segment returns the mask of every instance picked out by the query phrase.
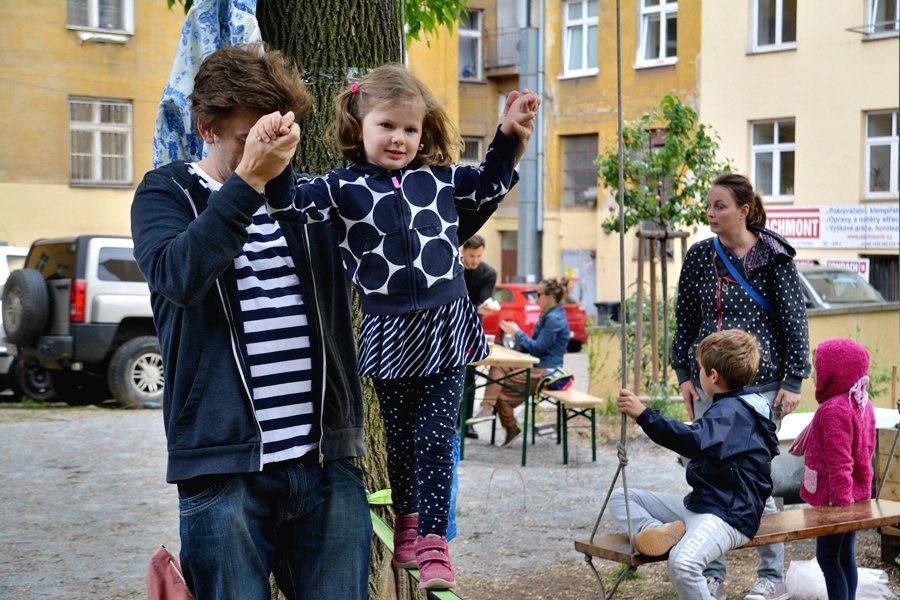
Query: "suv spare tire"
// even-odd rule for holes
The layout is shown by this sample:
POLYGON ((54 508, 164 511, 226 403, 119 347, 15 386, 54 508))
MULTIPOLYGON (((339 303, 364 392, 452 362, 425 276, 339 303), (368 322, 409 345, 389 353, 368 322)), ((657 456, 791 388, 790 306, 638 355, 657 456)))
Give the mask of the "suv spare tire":
POLYGON ((7 340, 13 344, 26 345, 34 345, 39 337, 45 330, 50 315, 50 299, 45 280, 39 271, 32 269, 17 269, 10 274, 4 287, 2 298, 3 302, 3 324, 7 340))
POLYGON ((163 389, 163 366, 160 348, 157 338, 153 336, 138 336, 127 341, 117 348, 110 361, 107 381, 114 398, 121 407, 138 408, 149 402, 162 403, 163 389))

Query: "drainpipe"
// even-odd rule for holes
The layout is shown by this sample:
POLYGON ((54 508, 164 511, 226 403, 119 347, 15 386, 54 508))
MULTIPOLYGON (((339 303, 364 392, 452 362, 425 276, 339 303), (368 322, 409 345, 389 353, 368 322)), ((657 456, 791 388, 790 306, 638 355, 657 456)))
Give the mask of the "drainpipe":
MULTIPOLYGON (((538 149, 542 135, 539 127, 541 122, 537 120, 532 138, 520 163, 520 172, 518 217, 517 272, 519 278, 527 282, 535 282, 539 271, 538 240, 540 205, 540 192, 541 166, 538 159, 538 149)), ((539 73, 540 30, 531 27, 530 0, 526 5, 526 23, 520 34, 520 87, 540 92, 539 73)))

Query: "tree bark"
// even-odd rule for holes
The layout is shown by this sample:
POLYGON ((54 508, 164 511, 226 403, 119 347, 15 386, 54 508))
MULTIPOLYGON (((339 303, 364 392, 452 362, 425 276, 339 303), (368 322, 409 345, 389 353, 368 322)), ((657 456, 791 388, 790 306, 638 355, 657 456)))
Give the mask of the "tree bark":
MULTIPOLYGON (((271 47, 281 50, 289 61, 299 69, 314 100, 314 112, 301 123, 301 137, 294 163, 296 170, 319 175, 346 162, 324 139, 333 118, 333 98, 361 73, 385 63, 401 61, 401 34, 399 26, 399 6, 396 0, 258 0, 257 15, 263 40, 271 47)), ((388 488, 386 442, 378 403, 372 385, 364 379, 365 407, 365 437, 368 455, 358 461, 365 474, 367 487, 370 492, 388 488)), ((415 598, 423 597, 412 579, 402 573, 395 591, 391 571, 391 556, 380 542, 373 540, 369 582, 369 598, 379 600, 398 597, 415 598)), ((388 507, 374 507, 376 512, 390 523, 394 518, 388 507)), ((357 332, 360 318, 359 302, 354 301, 354 319, 357 332)))

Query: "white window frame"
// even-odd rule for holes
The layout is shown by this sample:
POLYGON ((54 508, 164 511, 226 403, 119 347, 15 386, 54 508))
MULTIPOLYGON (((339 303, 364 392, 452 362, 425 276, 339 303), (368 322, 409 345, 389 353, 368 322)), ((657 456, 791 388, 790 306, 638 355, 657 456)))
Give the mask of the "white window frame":
MULTIPOLYGON (((796 141, 796 120, 792 118, 769 120, 751 122, 750 140, 751 144, 751 174, 754 187, 767 202, 791 202, 794 198, 794 193, 786 194, 781 194, 781 153, 794 152, 794 177, 796 177, 796 142, 779 142, 779 130, 782 124, 791 122, 794 126, 795 137, 796 141), (757 182, 756 159, 759 154, 772 154, 772 194, 765 194, 757 182), (774 143, 754 144, 756 126, 773 124, 774 143)), ((792 181, 791 190, 796 190, 796 181, 792 181)))
POLYGON ((775 21, 775 41, 771 43, 761 43, 759 39, 760 7, 760 0, 753 0, 752 46, 753 52, 762 52, 779 51, 796 49, 797 45, 796 40, 792 41, 784 42, 783 37, 784 16, 783 12, 784 6, 784 0, 775 0, 776 4, 775 9, 776 14, 775 21))
POLYGON ((568 0, 563 3, 562 9, 563 35, 563 78, 569 78, 591 76, 599 73, 598 64, 590 65, 588 55, 589 40, 591 36, 597 37, 599 33, 598 15, 588 16, 588 6, 593 3, 599 11, 598 0, 568 0), (576 30, 581 31, 583 43, 580 49, 580 68, 569 69, 570 57, 573 34, 576 30), (582 5, 582 18, 569 20, 569 6, 577 4, 582 5))
POLYGON ((69 181, 72 186, 110 187, 129 186, 133 185, 133 152, 132 148, 133 126, 133 107, 131 101, 118 99, 104 99, 80 97, 70 97, 67 104, 69 127, 69 181), (75 154, 72 148, 71 135, 75 131, 91 133, 91 150, 89 154, 92 172, 88 178, 76 178, 72 168, 72 160, 75 154), (125 135, 125 154, 118 156, 103 153, 102 139, 103 134, 111 134, 125 135), (103 160, 105 156, 119 158, 125 162, 125 172, 122 179, 103 179, 103 160), (106 105, 113 105, 127 108, 127 123, 102 123, 101 108, 106 105), (75 103, 91 105, 91 121, 73 121, 71 117, 71 106, 75 103))
MULTIPOLYGON (((121 33, 133 35, 134 31, 134 8, 133 4, 134 0, 117 0, 121 3, 122 23, 122 28, 111 28, 103 27, 100 23, 100 0, 84 0, 87 6, 87 12, 88 24, 73 24, 68 22, 69 18, 67 7, 67 28, 73 30, 108 33, 121 33)), ((102 41, 117 41, 112 39, 99 40, 102 41)), ((82 38, 86 41, 90 41, 92 38, 82 38)))
POLYGON ((474 29, 463 28, 463 22, 460 21, 458 32, 460 45, 465 41, 476 40, 475 74, 471 77, 464 77, 460 69, 459 78, 462 81, 483 81, 483 15, 483 10, 468 10, 468 15, 473 19, 475 27, 474 29))
POLYGON ((895 37, 900 35, 900 4, 900 0, 868 0, 867 5, 866 25, 865 29, 867 37, 895 37), (875 29, 876 25, 886 25, 890 21, 877 21, 877 15, 879 6, 889 5, 894 4, 894 11, 895 17, 892 27, 879 30, 875 29))
POLYGON ((648 0, 640 0, 640 24, 639 39, 635 68, 642 68, 672 65, 678 63, 676 39, 676 53, 672 56, 665 56, 668 24, 668 16, 674 13, 676 17, 676 27, 677 23, 678 4, 677 0, 657 0, 658 4, 654 6, 647 6, 648 0), (650 41, 648 37, 650 19, 657 15, 660 21, 659 32, 659 41, 660 54, 654 58, 646 58, 647 45, 650 41))
POLYGON ((900 129, 898 109, 891 111, 872 111, 865 113, 865 191, 864 198, 869 199, 897 198, 900 194, 900 189, 897 182, 900 177, 898 163, 900 159, 900 129), (871 152, 874 147, 885 147, 890 147, 890 166, 888 190, 880 191, 871 191, 871 172, 870 168, 871 152), (892 132, 890 136, 883 136, 873 137, 869 135, 869 116, 883 115, 892 114, 892 132))

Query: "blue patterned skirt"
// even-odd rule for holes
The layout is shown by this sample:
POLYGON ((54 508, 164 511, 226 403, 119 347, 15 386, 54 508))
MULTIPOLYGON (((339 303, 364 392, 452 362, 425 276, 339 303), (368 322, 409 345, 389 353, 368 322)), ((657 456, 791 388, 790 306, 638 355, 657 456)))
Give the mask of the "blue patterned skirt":
POLYGON ((364 314, 361 323, 358 373, 362 376, 384 379, 394 379, 426 376, 444 371, 449 368, 462 366, 487 357, 489 353, 482 326, 475 309, 468 297, 464 296, 439 307, 398 315, 380 315, 364 314))

